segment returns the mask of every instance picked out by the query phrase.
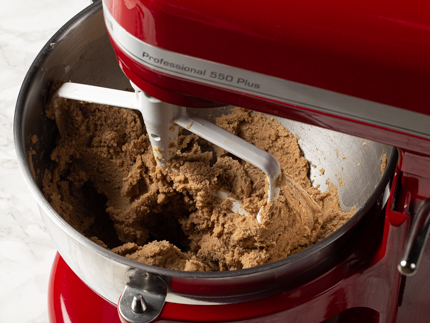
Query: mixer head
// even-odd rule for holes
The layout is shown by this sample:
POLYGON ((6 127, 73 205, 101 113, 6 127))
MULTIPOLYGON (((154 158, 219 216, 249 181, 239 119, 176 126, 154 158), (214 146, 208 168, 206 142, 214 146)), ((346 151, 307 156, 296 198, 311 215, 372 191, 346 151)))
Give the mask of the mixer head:
POLYGON ((189 107, 211 107, 222 104, 236 105, 405 148, 414 151, 430 150, 430 116, 427 108, 430 67, 430 43, 424 31, 411 28, 430 25, 429 19, 408 2, 408 6, 387 6, 366 1, 351 7, 337 1, 331 3, 272 1, 269 6, 257 1, 187 1, 186 5, 177 0, 159 2, 141 0, 127 1, 103 0, 105 20, 120 66, 131 81, 150 95, 163 101, 189 107))

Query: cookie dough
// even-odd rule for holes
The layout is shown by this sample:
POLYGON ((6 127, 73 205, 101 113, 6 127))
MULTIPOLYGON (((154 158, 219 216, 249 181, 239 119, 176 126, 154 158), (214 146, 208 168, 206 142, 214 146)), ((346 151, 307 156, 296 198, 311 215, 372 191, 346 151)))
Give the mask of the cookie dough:
POLYGON ((307 248, 329 235, 349 219, 354 213, 344 213, 340 208, 335 186, 323 193, 312 186, 308 176, 308 162, 302 155, 296 138, 276 121, 262 114, 239 108, 215 120, 219 126, 269 152, 279 161, 283 174, 278 182, 281 189, 277 202, 266 204, 267 186, 264 174, 257 168, 196 136, 184 133, 180 135, 177 155, 163 171, 156 164, 140 113, 136 111, 62 99, 58 112, 50 105, 46 110, 48 118, 56 118, 60 130, 56 146, 51 153, 52 165, 44 174, 43 193, 56 211, 75 229, 99 245, 125 257, 150 265, 184 271, 221 271, 248 268, 276 261, 307 248), (222 200, 211 193, 224 188, 243 203, 250 216, 232 213, 229 200, 222 200), (256 215, 263 206, 261 223, 257 222, 256 215))

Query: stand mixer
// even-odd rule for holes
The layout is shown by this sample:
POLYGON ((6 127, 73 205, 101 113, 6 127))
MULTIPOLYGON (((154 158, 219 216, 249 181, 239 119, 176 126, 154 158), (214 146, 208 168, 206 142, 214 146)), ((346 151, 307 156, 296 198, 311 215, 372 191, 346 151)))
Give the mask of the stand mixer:
MULTIPOLYGON (((430 52, 429 23, 424 6, 417 1, 408 5, 362 2, 355 6, 337 1, 329 3, 299 3, 279 2, 268 4, 251 1, 187 1, 171 0, 159 2, 131 0, 123 1, 103 0, 103 11, 107 29, 120 67, 131 82, 139 89, 158 100, 183 107, 210 108, 227 105, 234 105, 395 146, 399 152, 399 160, 394 175, 385 215, 367 229, 365 239, 336 265, 301 285, 264 297, 222 305, 163 303, 157 314, 147 318, 132 289, 145 287, 144 282, 130 284, 131 296, 122 297, 119 305, 120 317, 123 322, 148 322, 158 318, 168 321, 211 321, 270 322, 295 321, 336 322, 353 320, 381 322, 410 321, 424 321, 428 316, 428 296, 425 290, 429 284, 424 277, 430 262, 430 249, 425 244, 428 233, 430 182, 430 115, 426 108, 430 70, 428 59, 430 52), (410 230, 411 217, 415 223, 410 230)), ((57 258, 53 268, 51 287, 51 321, 66 322, 65 312, 77 304, 65 305, 63 294, 73 300, 86 294, 82 312, 87 322, 117 322, 116 308, 93 292, 70 270, 61 258, 57 258), (72 281, 73 289, 63 287, 63 281, 72 281)), ((141 273, 129 272, 128 283, 141 273)), ((148 275, 147 280, 158 278, 148 275)))

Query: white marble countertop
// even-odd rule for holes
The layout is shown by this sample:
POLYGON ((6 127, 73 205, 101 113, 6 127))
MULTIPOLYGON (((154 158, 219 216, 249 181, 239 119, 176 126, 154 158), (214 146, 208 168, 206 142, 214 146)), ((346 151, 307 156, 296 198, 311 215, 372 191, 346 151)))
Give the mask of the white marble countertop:
POLYGON ((54 33, 72 17, 91 3, 91 0, 18 0, 14 1, 0 0, 0 71, 0 322, 10 323, 15 322, 48 322, 47 303, 47 295, 49 276, 56 249, 46 230, 35 201, 27 188, 19 169, 13 141, 13 122, 16 100, 24 77, 37 54, 54 33))

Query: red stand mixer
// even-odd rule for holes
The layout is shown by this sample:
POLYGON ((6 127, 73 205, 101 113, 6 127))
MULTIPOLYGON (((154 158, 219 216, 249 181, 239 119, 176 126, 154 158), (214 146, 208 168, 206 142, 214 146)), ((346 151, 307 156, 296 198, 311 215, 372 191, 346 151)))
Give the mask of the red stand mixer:
MULTIPOLYGON (((430 4, 419 2, 372 2, 348 3, 333 1, 328 3, 275 1, 269 4, 253 1, 185 1, 103 0, 103 12, 108 34, 121 69, 134 85, 151 96, 168 103, 193 108, 211 108, 228 105, 234 105, 398 147, 399 159, 387 166, 391 180, 390 192, 384 195, 385 185, 379 187, 380 195, 365 212, 382 215, 362 220, 345 240, 339 239, 334 249, 312 249, 300 260, 293 277, 274 265, 243 276, 213 276, 209 282, 199 275, 178 274, 174 277, 161 269, 156 273, 124 267, 126 287, 117 308, 103 290, 88 287, 81 273, 89 270, 84 266, 70 269, 68 259, 55 258, 50 285, 50 321, 55 322, 222 322, 425 322, 430 312, 428 308, 430 283, 426 275, 430 265, 430 248, 426 246, 429 226, 430 196, 430 115, 427 105, 430 80, 430 20, 427 14, 430 4), (174 301, 164 298, 173 290, 200 294, 210 290, 212 300, 174 301), (309 266, 309 258, 321 259, 318 266, 309 266), (337 256, 326 258, 334 250, 337 256), (143 301, 137 295, 143 294, 143 301)), ((25 96, 37 65, 25 81, 17 106, 16 128, 22 121, 21 112, 29 99, 25 96)), ((101 9, 99 2, 75 20, 98 15, 101 9)), ((98 258, 96 265, 106 270, 103 252, 94 247, 98 258)), ((60 42, 74 28, 61 30, 60 42)), ((19 152, 25 160, 27 147, 24 143, 19 152)), ((17 142, 25 142, 22 133, 16 131, 17 142)), ((52 229, 50 234, 62 241, 61 234, 52 229)), ((68 247, 68 253, 81 247, 68 247)))

